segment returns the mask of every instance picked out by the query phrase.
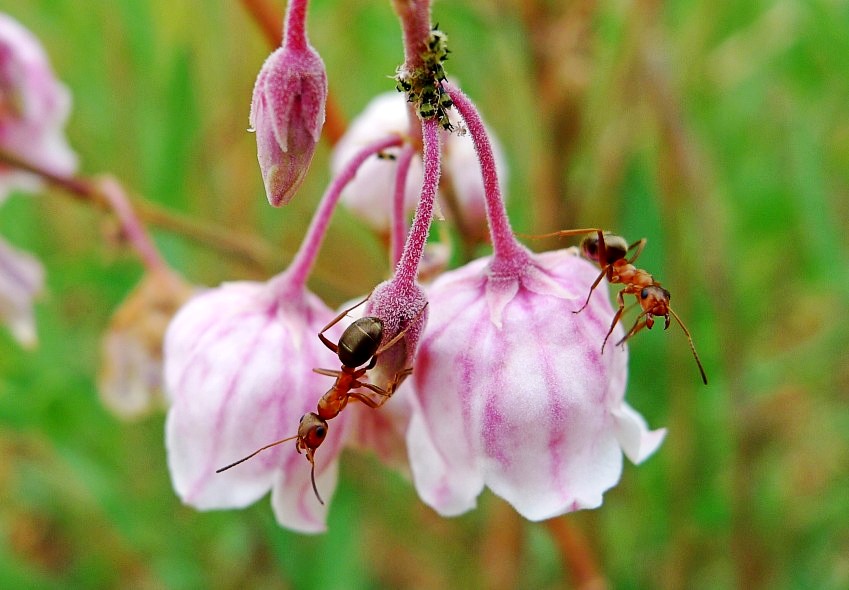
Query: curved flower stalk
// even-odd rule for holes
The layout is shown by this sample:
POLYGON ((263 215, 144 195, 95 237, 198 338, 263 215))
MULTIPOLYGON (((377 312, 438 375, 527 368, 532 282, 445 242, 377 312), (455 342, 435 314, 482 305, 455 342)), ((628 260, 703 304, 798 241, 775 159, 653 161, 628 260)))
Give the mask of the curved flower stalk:
MULTIPOLYGON (((16 158, 55 174, 70 174, 76 170, 77 158, 65 139, 63 129, 70 111, 71 97, 66 87, 56 79, 43 48, 31 33, 8 15, 0 13, 0 149, 16 158)), ((0 201, 13 189, 37 190, 41 184, 34 175, 0 165, 0 201)))
POLYGON ((98 389, 103 404, 117 416, 126 419, 138 418, 164 406, 163 363, 163 342, 166 328, 178 310, 192 295, 195 289, 166 264, 136 215, 124 190, 118 181, 110 177, 102 177, 93 184, 96 194, 103 199, 117 216, 124 237, 140 258, 145 268, 145 274, 139 283, 113 314, 101 344, 101 369, 98 380, 98 389))
MULTIPOLYGON (((296 443, 273 447, 242 465, 219 474, 214 471, 266 445, 297 433, 300 416, 315 410, 318 399, 328 386, 327 377, 313 372, 315 367, 330 367, 339 360, 315 336, 336 315, 304 286, 343 186, 352 179, 361 163, 378 152, 401 143, 400 137, 389 137, 368 146, 329 185, 298 253, 288 269, 267 283, 245 282, 227 283, 194 298, 180 311, 165 335, 165 378, 172 405, 166 422, 166 441, 170 471, 176 491, 184 502, 199 509, 243 508, 271 490, 273 510, 280 525, 304 532, 321 532, 325 527, 327 507, 315 499, 308 465, 295 449, 296 443)), ((327 436, 315 458, 315 483, 325 499, 331 496, 336 484, 338 459, 345 437, 348 414, 343 412, 331 422, 327 436)), ((338 339, 342 327, 337 325, 326 334, 330 340, 338 339)))
MULTIPOLYGON (((450 218, 459 216, 463 231, 470 237, 480 238, 487 234, 483 184, 479 172, 473 143, 468 135, 442 130, 440 134, 442 139, 443 165, 450 185, 439 196, 444 201, 441 210, 450 218)), ((391 150, 382 156, 365 162, 362 171, 343 192, 342 203, 374 229, 383 233, 388 233, 393 217, 389 197, 393 194, 397 171, 402 161, 401 150, 391 150)), ((369 142, 391 133, 404 134, 409 126, 408 104, 402 93, 390 92, 376 96, 355 120, 334 148, 331 163, 332 172, 341 169, 358 149, 369 142)), ((404 184, 404 214, 411 212, 416 206, 423 178, 422 157, 416 154, 410 163, 404 184)), ((492 141, 500 182, 505 182, 507 174, 506 160, 497 141, 492 141)), ((455 128, 459 128, 458 117, 449 111, 449 118, 455 128)))
POLYGON ((431 303, 431 315, 414 370, 414 407, 406 439, 415 485, 422 499, 443 515, 457 515, 472 508, 485 485, 512 504, 526 519, 541 520, 574 510, 600 506, 603 492, 619 481, 622 451, 637 463, 651 454, 661 443, 665 431, 648 431, 642 418, 624 402, 627 352, 618 346, 602 355, 600 348, 614 311, 605 297, 595 297, 581 313, 573 314, 598 272, 571 249, 534 255, 515 241, 498 190, 494 157, 482 123, 470 100, 451 84, 444 85, 464 120, 475 143, 486 188, 486 205, 493 245, 493 255, 441 276, 426 290, 431 303))
POLYGON ((302 184, 313 157, 325 119, 325 109, 328 90, 325 67, 319 55, 308 41, 306 31, 307 0, 290 0, 287 10, 285 32, 282 46, 272 53, 262 67, 255 85, 251 106, 250 125, 256 133, 258 158, 269 202, 275 207, 288 204, 302 184))
POLYGON ((394 381, 397 375, 411 367, 418 343, 427 321, 427 297, 416 281, 419 267, 422 260, 432 218, 441 167, 439 124, 436 119, 426 119, 421 122, 424 152, 423 157, 425 166, 420 198, 412 226, 393 277, 377 286, 373 291, 366 306, 365 315, 379 317, 384 323, 384 342, 389 340, 405 330, 405 335, 399 342, 381 355, 376 365, 370 372, 370 379, 376 384, 384 384, 394 381))

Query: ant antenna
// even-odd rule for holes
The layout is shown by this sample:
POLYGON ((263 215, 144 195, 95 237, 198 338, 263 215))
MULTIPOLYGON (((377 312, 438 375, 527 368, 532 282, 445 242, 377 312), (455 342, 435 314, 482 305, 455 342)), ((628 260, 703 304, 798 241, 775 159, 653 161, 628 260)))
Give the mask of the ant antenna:
MULTIPOLYGON (((291 440, 297 439, 301 435, 297 435, 279 440, 264 446, 258 449, 252 453, 226 466, 216 470, 216 473, 220 473, 238 465, 250 459, 265 450, 291 440)), ((314 458, 312 455, 313 449, 307 449, 307 457, 311 464, 311 482, 315 495, 319 502, 323 505, 325 504, 318 491, 315 479, 315 467, 314 458)), ((299 448, 297 452, 301 452, 299 448)))
POLYGON ((226 466, 216 470, 216 473, 220 473, 227 470, 248 460, 265 450, 291 440, 298 438, 298 434, 269 444, 262 447, 250 454, 245 457, 234 462, 226 466))
POLYGON ((697 353, 691 336, 688 330, 677 314, 669 307, 669 311, 675 319, 687 337, 691 350, 696 361, 704 384, 707 385, 708 381, 704 369, 697 353))
POLYGON ((315 476, 315 465, 313 457, 309 457, 311 465, 311 481, 314 493, 320 504, 324 505, 325 503, 321 497, 319 493, 316 485, 315 476))

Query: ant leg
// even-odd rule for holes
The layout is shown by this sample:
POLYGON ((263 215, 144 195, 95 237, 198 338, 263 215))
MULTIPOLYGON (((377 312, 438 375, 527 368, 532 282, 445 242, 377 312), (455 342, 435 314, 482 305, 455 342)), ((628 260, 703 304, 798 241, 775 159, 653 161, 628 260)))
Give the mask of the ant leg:
POLYGON ((334 377, 338 377, 342 375, 342 371, 327 369, 317 368, 313 368, 313 372, 322 375, 334 377))
POLYGON ((368 383, 360 383, 360 386, 368 389, 381 396, 382 398, 374 407, 380 407, 393 396, 396 390, 413 371, 413 367, 408 367, 398 372, 389 383, 386 389, 381 388, 376 385, 368 383))
POLYGON ((647 241, 646 238, 642 238, 628 247, 628 252, 636 247, 636 251, 630 259, 627 260, 628 264, 633 264, 640 255, 644 248, 647 241))
POLYGON ((644 314, 645 313, 641 313, 638 317, 633 327, 629 331, 621 340, 616 343, 617 346, 622 345, 629 339, 645 327, 646 327, 646 321, 641 319, 644 314))
POLYGON ((604 267, 591 286, 589 293, 585 302, 581 308, 577 310, 573 310, 572 314, 573 313, 579 313, 587 307, 593 292, 599 284, 602 279, 608 272, 610 268, 610 264, 604 267))
MULTIPOLYGON (((362 392, 358 392, 354 391, 347 394, 349 399, 351 399, 362 402, 369 407, 373 409, 379 408, 382 404, 384 400, 382 400, 379 402, 374 400, 362 392)), ((360 385, 365 386, 365 383, 360 385)))
POLYGON ((624 300, 624 296, 623 296, 627 289, 622 289, 617 295, 617 302, 619 307, 613 319, 607 334, 603 342, 601 349, 602 355, 606 344, 613 330, 620 319, 623 313, 625 306, 624 300))
POLYGON ((577 235, 584 235, 590 233, 597 232, 601 235, 602 230, 598 228, 582 228, 576 229, 561 230, 544 234, 526 234, 518 233, 515 235, 530 239, 544 239, 554 237, 565 237, 577 235))
POLYGON ((324 333, 340 321, 351 311, 367 302, 371 294, 369 294, 366 298, 352 306, 342 311, 321 330, 318 335, 319 339, 335 354, 338 354, 338 346, 325 337, 324 333))

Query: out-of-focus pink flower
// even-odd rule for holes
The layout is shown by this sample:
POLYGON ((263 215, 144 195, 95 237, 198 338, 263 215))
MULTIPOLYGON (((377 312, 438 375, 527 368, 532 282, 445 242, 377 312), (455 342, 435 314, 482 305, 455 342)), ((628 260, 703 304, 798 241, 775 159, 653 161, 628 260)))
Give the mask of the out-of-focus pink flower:
MULTIPOLYGON (((450 133, 442 130, 443 168, 450 180, 451 192, 463 219, 464 229, 478 236, 486 235, 486 224, 483 182, 471 138, 457 131, 450 133)), ((400 148, 386 149, 386 157, 371 158, 363 164, 355 179, 342 192, 342 202, 358 216, 379 232, 388 232, 391 219, 391 200, 394 189, 397 163, 394 159, 400 152, 400 148)), ((409 123, 407 104, 402 93, 392 92, 377 95, 351 124, 348 130, 334 148, 331 165, 332 173, 337 173, 363 146, 380 138, 395 134, 404 135, 408 133, 409 123)), ((415 209, 422 184, 422 158, 416 154, 411 163, 405 186, 405 205, 408 212, 415 209)), ((506 162, 496 141, 493 140, 499 175, 506 180, 506 162)), ((450 218, 452 208, 442 193, 442 212, 450 218)), ((457 129, 461 128, 455 114, 449 110, 449 118, 457 129)))
POLYGON ((301 46, 285 45, 271 54, 261 69, 254 89, 250 117, 251 128, 256 132, 258 158, 269 202, 274 206, 286 205, 301 186, 314 154, 325 119, 325 106, 327 95, 327 81, 325 67, 318 53, 308 44, 301 46))
POLYGON ((114 314, 103 338, 101 371, 98 382, 100 396, 105 406, 120 417, 128 419, 138 418, 164 405, 163 392, 163 366, 162 352, 164 336, 168 325, 178 310, 192 295, 194 289, 175 273, 164 270, 147 273, 140 283, 127 297, 114 314))
MULTIPOLYGON (((165 343, 165 383, 172 403, 165 426, 168 461, 174 487, 184 503, 199 509, 242 508, 272 490, 272 505, 279 524, 303 532, 324 531, 327 507, 318 502, 311 487, 309 463, 295 450, 295 441, 273 447, 235 468, 216 474, 216 470, 270 443, 296 434, 301 415, 315 410, 318 398, 329 386, 327 377, 312 372, 314 367, 332 367, 334 355, 320 342, 316 335, 334 315, 319 299, 300 287, 294 289, 285 273, 267 283, 244 282, 228 283, 193 298, 177 315, 168 330, 165 343)), ((348 417, 344 413, 333 420, 326 439, 316 454, 316 485, 326 500, 336 486, 338 459, 348 417)), ((327 336, 340 335, 335 326, 327 336)))
POLYGON ((32 255, 16 249, 0 238, 0 320, 8 326, 14 336, 23 347, 32 348, 37 344, 37 338, 33 310, 33 299, 43 290, 44 278, 43 266, 32 255))
MULTIPOLYGON (((69 113, 71 100, 68 90, 55 77, 43 48, 32 34, 8 15, 0 14, 0 149, 28 163, 56 174, 70 174, 76 169, 77 159, 64 137, 63 129, 69 113)), ((29 174, 0 167, 0 199, 14 188, 33 190, 39 187, 37 179, 29 174)))
MULTIPOLYGON (((422 499, 443 515, 457 515, 472 508, 485 485, 512 504, 521 515, 532 520, 543 520, 574 510, 600 506, 603 492, 616 484, 621 474, 623 452, 636 463, 651 455, 664 438, 665 430, 648 431, 645 421, 623 401, 627 374, 627 351, 621 347, 608 347, 602 355, 601 345, 614 314, 603 288, 597 290, 586 309, 575 315, 598 271, 572 249, 530 255, 529 262, 501 275, 493 272, 488 259, 480 259, 440 277, 427 290, 431 314, 420 345, 414 373, 413 410, 407 435, 408 449, 415 484, 422 499)), ((612 338, 621 337, 621 328, 612 338)))

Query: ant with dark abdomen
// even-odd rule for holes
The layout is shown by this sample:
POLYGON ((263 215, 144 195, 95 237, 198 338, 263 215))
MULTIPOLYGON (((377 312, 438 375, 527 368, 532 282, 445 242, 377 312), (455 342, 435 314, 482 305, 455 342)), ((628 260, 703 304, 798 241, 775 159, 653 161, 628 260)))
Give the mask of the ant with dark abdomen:
POLYGON ((625 310, 624 294, 634 295, 642 310, 638 316, 634 325, 617 344, 622 344, 645 327, 651 329, 654 324, 654 317, 663 317, 665 321, 664 330, 670 326, 670 316, 676 320, 687 338, 704 383, 707 384, 707 378, 689 331, 680 318, 669 305, 671 294, 645 270, 637 268, 634 263, 642 252, 646 242, 645 237, 629 245, 623 237, 606 232, 598 228, 582 228, 554 232, 541 235, 527 236, 536 239, 589 234, 581 242, 582 254, 601 268, 601 272, 592 284, 584 305, 572 313, 579 313, 586 308, 594 291, 605 276, 609 283, 624 285, 617 295, 618 309, 602 344, 602 351, 614 328, 625 310), (635 250, 631 258, 626 257, 631 250, 635 250))

